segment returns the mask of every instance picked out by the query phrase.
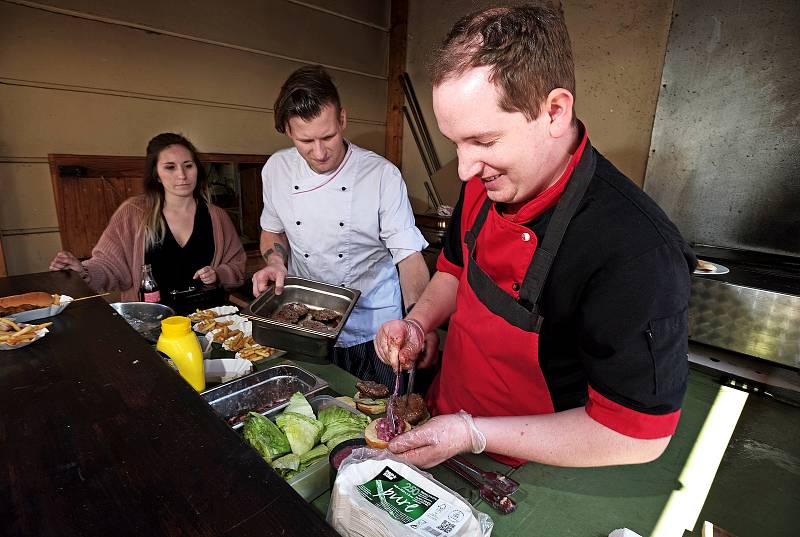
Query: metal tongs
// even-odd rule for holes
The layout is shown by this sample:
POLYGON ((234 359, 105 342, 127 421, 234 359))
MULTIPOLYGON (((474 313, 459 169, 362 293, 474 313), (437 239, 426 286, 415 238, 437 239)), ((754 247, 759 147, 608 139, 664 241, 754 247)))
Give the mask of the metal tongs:
MULTIPOLYGON (((480 498, 486 502, 496 510, 502 514, 510 514, 516 510, 516 503, 513 499, 509 498, 509 494, 494 486, 495 482, 477 477, 482 475, 483 471, 478 469, 469 463, 464 464, 464 460, 460 457, 456 457, 445 460, 442 464, 463 478, 476 488, 478 489, 480 498), (480 473, 476 473, 470 468, 476 468, 480 473)), ((503 476, 507 480, 515 485, 512 492, 518 489, 519 485, 517 482, 503 476)), ((486 472, 486 474, 493 474, 493 472, 486 472)), ((505 487, 508 488, 506 483, 505 487)))
POLYGON ((459 454, 451 458, 452 462, 504 495, 511 495, 519 489, 520 485, 517 481, 507 476, 491 471, 485 471, 475 465, 459 454))
POLYGON ((398 358, 397 366, 395 384, 394 389, 387 402, 386 416, 389 423, 389 429, 392 437, 396 436, 398 433, 397 423, 395 418, 394 409, 395 399, 399 394, 401 378, 401 366, 398 358))

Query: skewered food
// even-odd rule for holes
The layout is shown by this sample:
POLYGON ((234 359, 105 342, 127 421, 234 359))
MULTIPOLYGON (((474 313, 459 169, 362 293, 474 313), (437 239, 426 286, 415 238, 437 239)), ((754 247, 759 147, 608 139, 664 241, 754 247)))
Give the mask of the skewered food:
POLYGON ((59 303, 60 295, 53 295, 42 292, 30 292, 27 293, 0 298, 0 316, 5 316, 36 309, 45 308, 59 303))

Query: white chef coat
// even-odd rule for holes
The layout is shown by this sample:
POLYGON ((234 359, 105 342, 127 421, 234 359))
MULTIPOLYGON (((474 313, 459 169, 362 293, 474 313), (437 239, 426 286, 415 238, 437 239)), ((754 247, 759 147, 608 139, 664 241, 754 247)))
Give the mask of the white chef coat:
POLYGON ((336 344, 341 347, 348 347, 372 340, 381 324, 385 321, 402 318, 399 278, 395 265, 410 255, 427 247, 427 243, 416 226, 406 187, 398 169, 384 158, 347 141, 348 147, 342 163, 337 169, 321 175, 313 171, 294 147, 278 151, 269 158, 262 171, 264 207, 260 222, 265 231, 286 234, 291 250, 288 274, 357 289, 362 293, 336 344))

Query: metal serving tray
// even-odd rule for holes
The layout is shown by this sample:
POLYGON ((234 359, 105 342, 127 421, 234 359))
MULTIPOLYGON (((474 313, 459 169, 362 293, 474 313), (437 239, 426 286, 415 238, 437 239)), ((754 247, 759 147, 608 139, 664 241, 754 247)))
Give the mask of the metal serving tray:
POLYGON ((274 287, 269 289, 243 310, 243 314, 259 318, 252 319, 254 340, 260 344, 312 356, 328 356, 335 344, 360 295, 360 291, 297 277, 286 277, 282 295, 274 295, 274 287), (322 331, 304 328, 296 325, 272 319, 285 303, 300 302, 312 309, 329 308, 342 313, 342 318, 336 328, 322 331))
MULTIPOLYGON (((227 421, 248 411, 262 408, 261 412, 265 415, 270 412, 275 412, 284 408, 292 394, 298 391, 308 397, 327 388, 328 384, 325 380, 295 365, 288 364, 269 367, 204 392, 200 395, 221 417, 227 421)), ((238 423, 232 426, 237 429, 243 425, 238 423)))

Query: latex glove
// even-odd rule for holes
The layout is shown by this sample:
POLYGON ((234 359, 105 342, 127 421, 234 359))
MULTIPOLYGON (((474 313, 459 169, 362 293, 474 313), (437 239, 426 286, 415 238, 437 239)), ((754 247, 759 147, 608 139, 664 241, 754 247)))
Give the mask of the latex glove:
POLYGON ((217 273, 213 268, 209 266, 205 266, 200 269, 194 274, 193 279, 200 279, 203 284, 209 285, 214 284, 217 280, 217 273))
POLYGON ((442 415, 434 417, 426 423, 392 439, 389 444, 389 449, 404 460, 421 468, 428 468, 434 466, 455 455, 466 452, 480 453, 485 449, 486 441, 482 433, 477 429, 471 416, 462 410, 456 414, 442 415))
POLYGON ((274 282, 276 295, 282 294, 285 278, 288 272, 286 266, 281 263, 274 263, 266 266, 254 274, 252 278, 253 284, 253 295, 256 297, 260 296, 269 286, 271 282, 274 282))
POLYGON ((59 251, 50 263, 49 268, 50 271, 67 270, 71 270, 83 274, 85 270, 79 260, 69 251, 59 251))
POLYGON ((393 371, 397 370, 398 362, 403 369, 410 369, 411 365, 416 361, 425 344, 425 333, 417 321, 405 319, 389 321, 382 324, 375 337, 374 344, 378 357, 385 363, 391 366, 393 371))

